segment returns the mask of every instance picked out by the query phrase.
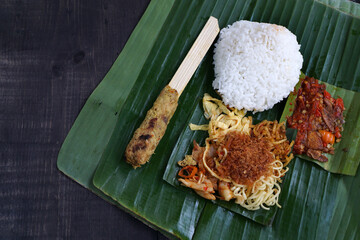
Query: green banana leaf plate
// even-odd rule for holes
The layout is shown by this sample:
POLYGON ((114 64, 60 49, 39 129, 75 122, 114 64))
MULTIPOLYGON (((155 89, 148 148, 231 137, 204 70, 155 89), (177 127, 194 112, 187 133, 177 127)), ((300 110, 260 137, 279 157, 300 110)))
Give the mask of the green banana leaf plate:
MULTIPOLYGON (((166 166, 181 133, 189 123, 204 92, 211 92, 211 83, 214 77, 212 62, 213 48, 209 51, 179 100, 179 107, 169 125, 168 130, 149 163, 135 171, 122 160, 126 145, 163 87, 167 84, 185 56, 209 16, 217 17, 221 28, 240 19, 274 23, 286 26, 297 36, 304 58, 303 73, 336 86, 356 92, 360 92, 360 6, 348 1, 281 0, 255 0, 231 1, 201 0, 197 1, 165 0, 154 0, 150 4, 112 68, 91 95, 80 113, 61 148, 58 159, 58 168, 68 176, 105 199, 127 211, 171 238, 196 239, 360 239, 360 205, 356 202, 360 197, 360 175, 358 170, 354 177, 329 173, 313 163, 296 158, 292 162, 283 185, 280 200, 282 208, 278 210, 271 226, 265 226, 190 193, 185 193, 170 185, 162 179, 166 166)), ((285 102, 276 105, 272 110, 257 114, 256 119, 280 119, 285 102)))

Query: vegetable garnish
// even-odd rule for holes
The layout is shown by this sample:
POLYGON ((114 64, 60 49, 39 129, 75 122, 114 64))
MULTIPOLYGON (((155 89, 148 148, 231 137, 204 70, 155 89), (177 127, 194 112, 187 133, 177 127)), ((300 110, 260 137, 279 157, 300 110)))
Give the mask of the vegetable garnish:
POLYGON ((190 166, 186 166, 181 169, 178 174, 181 177, 186 178, 190 178, 194 177, 198 170, 196 166, 194 166, 188 165, 190 166))
POLYGON ((328 131, 324 130, 319 130, 320 133, 322 137, 322 141, 327 145, 328 144, 334 144, 335 140, 335 138, 334 134, 328 131))

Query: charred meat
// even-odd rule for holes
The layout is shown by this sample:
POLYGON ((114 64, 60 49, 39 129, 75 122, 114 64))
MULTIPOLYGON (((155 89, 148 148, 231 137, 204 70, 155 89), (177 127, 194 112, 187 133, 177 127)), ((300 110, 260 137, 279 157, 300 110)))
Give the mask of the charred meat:
POLYGON ((127 147, 125 153, 126 161, 130 164, 135 168, 140 166, 146 163, 154 152, 156 147, 165 133, 167 126, 169 121, 173 115, 177 107, 178 101, 178 92, 167 85, 162 91, 151 109, 147 113, 145 119, 140 126, 135 132, 132 138, 127 147))

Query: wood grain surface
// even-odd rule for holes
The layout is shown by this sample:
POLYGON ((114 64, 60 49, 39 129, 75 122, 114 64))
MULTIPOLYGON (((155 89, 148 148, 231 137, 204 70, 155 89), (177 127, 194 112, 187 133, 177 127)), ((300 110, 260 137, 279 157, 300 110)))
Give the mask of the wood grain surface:
POLYGON ((88 97, 105 75, 118 55, 148 5, 149 0, 88 0, 48 1, 44 0, 28 1, 2 0, 0 4, 0 122, 0 239, 159 239, 166 239, 161 234, 145 225, 128 214, 111 205, 60 173, 55 166, 59 149, 74 121, 88 97))

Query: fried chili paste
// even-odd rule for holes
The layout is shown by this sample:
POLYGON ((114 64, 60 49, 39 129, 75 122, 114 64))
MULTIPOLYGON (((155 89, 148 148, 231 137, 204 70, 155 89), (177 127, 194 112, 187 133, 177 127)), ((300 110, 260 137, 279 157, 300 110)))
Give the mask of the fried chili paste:
POLYGON ((298 91, 293 115, 287 119, 287 123, 288 127, 297 129, 298 131, 293 150, 294 153, 300 155, 305 154, 308 156, 321 162, 328 162, 328 158, 321 153, 327 153, 334 154, 334 142, 340 142, 344 122, 343 111, 345 110, 343 100, 339 97, 335 99, 326 90, 326 84, 320 84, 316 78, 305 77, 302 82, 300 89, 298 91))

